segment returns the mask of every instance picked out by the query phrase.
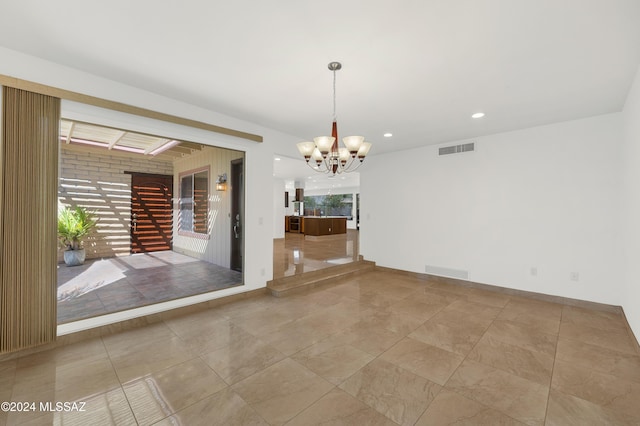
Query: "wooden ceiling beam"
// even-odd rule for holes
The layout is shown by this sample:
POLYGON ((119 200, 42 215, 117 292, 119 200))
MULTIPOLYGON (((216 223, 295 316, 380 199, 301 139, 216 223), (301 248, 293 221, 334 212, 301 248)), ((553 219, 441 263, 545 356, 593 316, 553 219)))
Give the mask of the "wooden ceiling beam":
POLYGON ((66 140, 66 144, 69 144, 71 140, 75 125, 75 122, 72 121, 70 127, 66 140))
POLYGON ((145 149, 144 154, 147 155, 156 150, 169 143, 173 141, 173 139, 161 139, 158 141, 150 145, 145 149))
POLYGON ((109 143, 108 148, 110 150, 112 150, 113 147, 126 136, 127 132, 123 131, 122 131, 120 135, 115 139, 109 143))

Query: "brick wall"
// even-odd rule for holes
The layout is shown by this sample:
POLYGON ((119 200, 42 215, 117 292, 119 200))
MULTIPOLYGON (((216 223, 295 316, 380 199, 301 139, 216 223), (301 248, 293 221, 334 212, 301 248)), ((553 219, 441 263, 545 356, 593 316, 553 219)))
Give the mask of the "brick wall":
MULTIPOLYGON (((96 229, 83 241, 87 254, 87 259, 129 255, 130 227, 131 175, 124 172, 134 172, 173 175, 173 163, 155 160, 115 151, 62 144, 60 153, 59 190, 59 204, 66 206, 83 206, 94 212, 99 220, 96 229)), ((62 250, 59 250, 59 261, 62 261, 62 250)))

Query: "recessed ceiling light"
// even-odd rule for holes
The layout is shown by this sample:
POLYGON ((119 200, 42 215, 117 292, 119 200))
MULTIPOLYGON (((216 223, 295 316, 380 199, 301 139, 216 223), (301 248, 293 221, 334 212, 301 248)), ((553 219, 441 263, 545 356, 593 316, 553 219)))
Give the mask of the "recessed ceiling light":
POLYGON ((383 136, 388 138, 393 136, 392 133, 388 133, 390 132, 386 133, 383 135, 383 136))
POLYGON ((477 119, 477 118, 481 118, 485 116, 486 115, 482 112, 478 112, 471 115, 473 116, 470 117, 477 119))
POLYGON ((281 158, 277 157, 276 156, 275 161, 281 161, 281 158))

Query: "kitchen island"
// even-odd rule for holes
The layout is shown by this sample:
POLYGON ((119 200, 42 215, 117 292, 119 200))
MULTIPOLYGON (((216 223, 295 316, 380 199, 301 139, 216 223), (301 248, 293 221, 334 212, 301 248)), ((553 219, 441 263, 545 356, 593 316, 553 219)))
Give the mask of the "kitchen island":
POLYGON ((347 230, 347 218, 343 216, 305 216, 301 219, 305 222, 302 228, 305 235, 316 236, 320 236, 340 234, 346 234, 347 230))
POLYGON ((347 231, 347 217, 343 216, 285 216, 285 232, 300 233, 312 236, 319 236, 341 234, 345 234, 347 231))

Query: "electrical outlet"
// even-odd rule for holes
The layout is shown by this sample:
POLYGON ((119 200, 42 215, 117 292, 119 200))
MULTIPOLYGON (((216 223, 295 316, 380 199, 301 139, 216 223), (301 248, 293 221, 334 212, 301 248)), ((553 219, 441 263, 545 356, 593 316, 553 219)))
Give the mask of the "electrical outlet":
POLYGON ((571 272, 570 275, 570 280, 573 281, 579 281, 579 272, 571 272))

